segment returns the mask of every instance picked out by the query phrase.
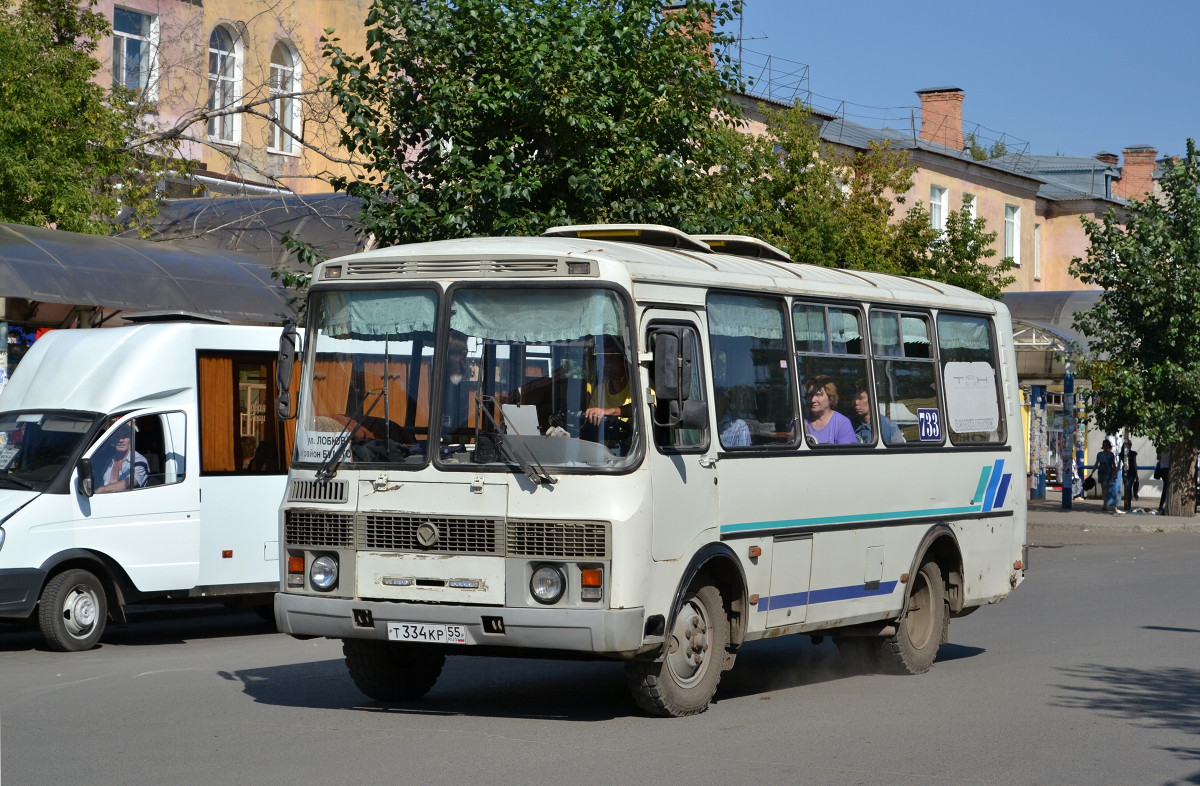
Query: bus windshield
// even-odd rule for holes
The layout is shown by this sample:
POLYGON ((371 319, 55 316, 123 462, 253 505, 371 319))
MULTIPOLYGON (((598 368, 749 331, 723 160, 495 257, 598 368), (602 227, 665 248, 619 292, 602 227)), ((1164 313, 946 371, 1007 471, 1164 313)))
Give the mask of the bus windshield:
POLYGON ((440 460, 446 464, 524 464, 528 462, 549 467, 605 468, 625 464, 636 442, 633 397, 635 373, 626 339, 625 310, 615 292, 597 288, 508 288, 463 286, 455 289, 451 297, 446 372, 443 379, 438 431, 441 442, 440 460))
POLYGON ((57 476, 64 465, 78 455, 82 442, 100 415, 88 413, 42 412, 11 412, 0 414, 0 488, 16 488, 41 491, 57 476))

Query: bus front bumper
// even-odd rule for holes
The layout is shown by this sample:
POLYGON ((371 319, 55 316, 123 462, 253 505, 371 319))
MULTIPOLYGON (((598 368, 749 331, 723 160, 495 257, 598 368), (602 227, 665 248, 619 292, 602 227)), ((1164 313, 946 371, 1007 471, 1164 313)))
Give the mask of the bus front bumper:
POLYGON ((426 625, 458 625, 465 628, 466 644, 451 646, 518 648, 593 654, 611 657, 628 657, 661 644, 661 637, 655 641, 643 641, 644 609, 583 609, 525 608, 433 605, 279 593, 275 597, 276 621, 281 632, 300 637, 354 638, 389 640, 389 624, 426 625))

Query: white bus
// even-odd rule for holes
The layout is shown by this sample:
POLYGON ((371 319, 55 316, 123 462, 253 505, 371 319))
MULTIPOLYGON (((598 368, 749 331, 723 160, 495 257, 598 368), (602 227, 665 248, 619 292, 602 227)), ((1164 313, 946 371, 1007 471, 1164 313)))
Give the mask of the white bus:
POLYGON ((947 638, 948 620, 1004 598, 1024 579, 1026 540, 1023 454, 1011 326, 1004 305, 950 286, 893 276, 798 265, 766 243, 743 237, 692 237, 664 226, 560 227, 539 238, 466 239, 386 248, 329 261, 316 267, 309 301, 294 455, 281 516, 282 591, 275 600, 278 625, 293 636, 341 638, 349 673, 363 693, 378 701, 415 700, 433 687, 448 654, 588 656, 624 661, 634 698, 650 714, 680 716, 704 711, 742 644, 784 634, 830 635, 843 648, 898 672, 923 673, 947 638))

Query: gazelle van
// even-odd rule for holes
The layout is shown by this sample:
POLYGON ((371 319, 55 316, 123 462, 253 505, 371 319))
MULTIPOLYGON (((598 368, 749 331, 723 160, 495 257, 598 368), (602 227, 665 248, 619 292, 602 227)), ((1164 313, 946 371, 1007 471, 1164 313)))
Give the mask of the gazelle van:
POLYGON ((53 331, 36 341, 0 395, 0 620, 36 620, 52 650, 75 651, 94 647, 110 618, 122 622, 127 604, 172 601, 229 601, 267 605, 279 584, 277 512, 284 486, 292 439, 272 414, 279 329, 178 322, 105 329, 53 331))

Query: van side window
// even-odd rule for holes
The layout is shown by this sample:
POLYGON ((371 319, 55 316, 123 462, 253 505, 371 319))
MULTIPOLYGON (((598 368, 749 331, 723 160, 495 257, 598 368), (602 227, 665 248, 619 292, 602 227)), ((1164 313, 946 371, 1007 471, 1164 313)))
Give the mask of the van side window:
POLYGON ((942 313, 937 319, 943 383, 947 410, 947 424, 951 440, 956 444, 997 443, 1004 442, 1006 436, 1001 400, 996 349, 990 321, 986 318, 942 313))
POLYGON ((810 445, 822 447, 859 444, 864 441, 874 444, 875 438, 868 428, 856 433, 859 423, 855 414, 855 395, 868 387, 868 370, 861 311, 856 307, 803 303, 796 303, 793 308, 793 330, 801 383, 801 419, 806 439, 810 445))
POLYGON ((113 429, 106 429, 99 446, 92 455, 93 479, 97 493, 133 490, 177 483, 185 478, 183 413, 171 413, 167 415, 141 416, 118 424, 113 429))
POLYGON ((877 405, 880 415, 887 418, 897 427, 907 443, 939 444, 944 442, 945 432, 938 394, 937 370, 928 316, 924 314, 872 309, 870 313, 870 327, 877 405))
POLYGON ((713 383, 722 448, 732 448, 788 444, 793 441, 790 427, 794 416, 790 366, 790 353, 785 343, 785 306, 782 300, 774 298, 711 292, 707 301, 713 383), (741 421, 745 428, 738 427, 736 421, 741 421))
POLYGON ((200 352, 198 360, 201 461, 201 474, 286 474, 292 442, 290 429, 284 429, 274 415, 275 381, 274 366, 275 358, 271 353, 200 352))

